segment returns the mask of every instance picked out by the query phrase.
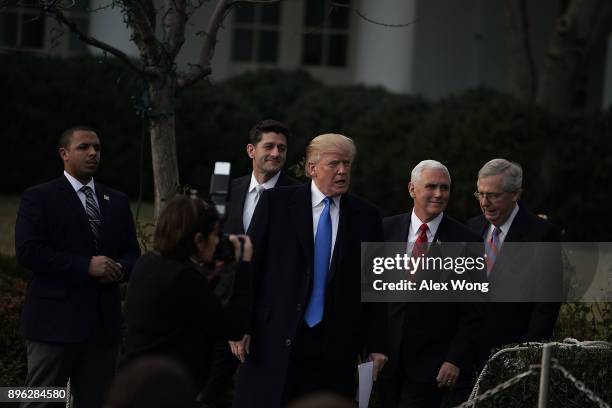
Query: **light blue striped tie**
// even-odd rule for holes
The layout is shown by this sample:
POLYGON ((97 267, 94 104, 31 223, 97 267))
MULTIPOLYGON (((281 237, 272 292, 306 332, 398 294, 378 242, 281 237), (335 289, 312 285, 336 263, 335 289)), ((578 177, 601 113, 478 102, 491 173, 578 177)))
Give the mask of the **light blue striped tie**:
POLYGON ((324 198, 324 207, 319 220, 315 237, 314 258, 314 281, 311 296, 305 314, 305 321, 309 327, 313 327, 322 321, 323 317, 325 297, 325 290, 331 254, 332 234, 332 226, 330 214, 330 207, 331 201, 329 197, 324 198))

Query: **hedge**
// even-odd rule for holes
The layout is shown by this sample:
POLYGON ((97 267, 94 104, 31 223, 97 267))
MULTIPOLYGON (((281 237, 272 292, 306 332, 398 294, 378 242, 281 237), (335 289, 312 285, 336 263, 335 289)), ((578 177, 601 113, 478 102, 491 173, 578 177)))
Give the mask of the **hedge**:
MULTIPOLYGON (((612 111, 576 116, 556 117, 534 106, 521 103, 508 96, 489 89, 474 89, 434 102, 416 96, 391 94, 383 89, 359 86, 326 87, 303 71, 264 70, 245 74, 220 83, 199 85, 177 95, 177 144, 181 182, 206 192, 214 160, 232 161, 234 176, 247 173, 250 165, 244 149, 249 128, 260 119, 274 117, 286 121, 292 131, 288 155, 288 166, 296 165, 303 157, 304 147, 313 136, 326 132, 342 132, 354 138, 358 148, 358 156, 353 169, 353 191, 379 206, 386 216, 411 208, 411 201, 406 191, 410 171, 421 159, 432 158, 443 161, 450 169, 453 183, 448 213, 463 221, 480 212, 473 195, 478 167, 493 157, 505 157, 520 162, 525 168, 523 202, 534 212, 547 214, 551 220, 564 228, 567 240, 608 241, 612 216, 607 209, 610 195, 607 186, 612 185, 612 111), (596 214, 597 222, 586 221, 587 214, 596 214)), ((0 55, 0 91, 9 104, 0 113, 7 152, 0 164, 0 193, 18 194, 29 186, 47 179, 61 171, 55 150, 57 136, 64 128, 77 123, 88 123, 100 129, 103 148, 99 178, 135 198, 141 190, 149 200, 152 195, 150 155, 146 123, 136 112, 142 109, 143 83, 116 62, 88 57, 61 59, 5 53, 0 55)))

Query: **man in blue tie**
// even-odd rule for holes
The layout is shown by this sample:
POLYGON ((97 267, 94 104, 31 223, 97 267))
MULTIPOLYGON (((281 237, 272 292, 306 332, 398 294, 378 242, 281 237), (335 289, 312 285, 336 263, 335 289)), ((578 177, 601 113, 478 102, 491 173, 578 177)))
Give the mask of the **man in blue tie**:
MULTIPOLYGON (((116 354, 120 339, 121 316, 119 283, 126 281, 140 252, 127 196, 92 179, 99 165, 101 146, 97 134, 89 127, 79 126, 64 131, 59 142, 59 153, 64 165, 63 175, 52 181, 29 188, 22 195, 15 228, 16 253, 20 264, 32 271, 21 319, 21 333, 26 339, 28 366, 26 387, 65 387, 69 378, 75 407, 102 407, 105 394, 114 374, 116 354)), ((35 407, 53 405, 42 403, 35 407)))
POLYGON ((350 138, 337 134, 324 134, 312 139, 306 151, 306 170, 312 181, 304 185, 271 189, 262 194, 251 224, 251 232, 254 245, 254 308, 251 329, 250 354, 240 368, 234 403, 234 407, 279 407, 296 398, 312 392, 334 392, 351 398, 355 398, 358 355, 362 352, 375 363, 375 376, 387 359, 384 353, 385 310, 382 304, 360 304, 360 242, 382 241, 382 224, 378 210, 348 192, 351 168, 356 148, 350 138))

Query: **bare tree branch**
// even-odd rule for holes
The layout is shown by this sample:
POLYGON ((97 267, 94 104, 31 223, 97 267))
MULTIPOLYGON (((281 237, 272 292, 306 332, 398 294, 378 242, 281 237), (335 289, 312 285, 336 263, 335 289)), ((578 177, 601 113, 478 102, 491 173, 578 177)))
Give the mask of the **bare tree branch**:
POLYGON ((127 24, 132 27, 133 32, 132 39, 139 49, 145 65, 149 66, 158 65, 162 59, 163 48, 155 35, 156 21, 156 10, 153 0, 130 0, 121 2, 127 16, 127 24))
POLYGON ((129 58, 129 56, 120 50, 108 44, 90 36, 81 31, 75 22, 65 17, 62 11, 55 7, 51 8, 45 8, 45 13, 49 15, 65 26, 82 41, 90 45, 112 54, 124 63, 131 69, 137 73, 146 76, 159 76, 159 71, 151 67, 141 65, 129 58))
POLYGON ((168 43, 169 47, 168 52, 172 61, 175 58, 185 41, 185 27, 187 19, 186 4, 186 0, 171 0, 167 2, 172 4, 168 10, 171 10, 168 17, 169 21, 168 34, 168 43))
POLYGON ((332 2, 332 7, 346 8, 352 11, 361 18, 366 21, 373 24, 385 27, 394 28, 403 28, 408 27, 416 23, 417 20, 407 23, 393 24, 380 22, 372 19, 368 17, 358 9, 351 6, 347 4, 343 4, 335 2, 332 2))
POLYGON ((217 33, 227 15, 236 6, 242 4, 271 4, 280 2, 283 0, 219 0, 215 9, 209 21, 207 29, 203 34, 203 42, 198 62, 197 64, 191 64, 189 72, 178 76, 177 83, 178 89, 182 89, 191 85, 202 79, 211 73, 211 61, 217 41, 217 33))

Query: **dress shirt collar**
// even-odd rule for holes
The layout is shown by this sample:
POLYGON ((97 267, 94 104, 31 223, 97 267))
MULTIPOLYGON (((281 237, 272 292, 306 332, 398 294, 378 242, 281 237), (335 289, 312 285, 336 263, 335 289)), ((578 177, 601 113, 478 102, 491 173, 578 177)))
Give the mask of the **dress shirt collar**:
MULTIPOLYGON (((271 178, 265 182, 261 184, 266 190, 275 187, 276 184, 280 176, 280 171, 279 171, 271 178)), ((248 190, 249 193, 253 192, 258 185, 260 185, 255 177, 254 173, 252 173, 250 184, 248 190)))
POLYGON ((80 192, 80 191, 83 186, 87 186, 91 188, 94 195, 94 197, 96 192, 95 188, 95 184, 93 178, 86 184, 85 185, 71 175, 65 170, 64 171, 64 175, 70 183, 73 188, 77 193, 80 192))
MULTIPOLYGON (((443 213, 441 213, 430 221, 426 223, 428 227, 427 235, 428 237, 428 241, 432 242, 436 234, 443 217, 443 213)), ((411 234, 410 238, 414 241, 413 239, 421 225, 423 223, 415 213, 414 207, 411 214, 411 234)))
MULTIPOLYGON (((514 208, 510 215, 504 223, 498 227, 500 230, 499 239, 500 243, 503 243, 512 224, 515 217, 518 212, 519 207, 516 203, 514 208)), ((492 233, 495 226, 492 224, 490 224, 487 234, 487 240, 492 233)))
MULTIPOLYGON (((316 207, 322 203, 322 202, 326 197, 318 188, 314 182, 313 180, 311 183, 311 192, 312 208, 316 207)), ((330 197, 335 205, 338 209, 340 206, 340 195, 336 195, 338 196, 330 197)))

